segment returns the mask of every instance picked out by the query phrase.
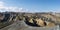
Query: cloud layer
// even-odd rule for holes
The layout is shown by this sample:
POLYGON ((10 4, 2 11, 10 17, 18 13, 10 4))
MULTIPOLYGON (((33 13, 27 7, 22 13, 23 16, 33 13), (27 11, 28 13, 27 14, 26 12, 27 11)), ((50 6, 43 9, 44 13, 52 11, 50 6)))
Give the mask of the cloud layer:
POLYGON ((27 12, 29 10, 21 8, 17 7, 11 7, 13 6, 8 7, 4 6, 5 3, 1 1, 0 2, 0 12, 10 11, 8 12, 12 11, 13 12, 27 12))

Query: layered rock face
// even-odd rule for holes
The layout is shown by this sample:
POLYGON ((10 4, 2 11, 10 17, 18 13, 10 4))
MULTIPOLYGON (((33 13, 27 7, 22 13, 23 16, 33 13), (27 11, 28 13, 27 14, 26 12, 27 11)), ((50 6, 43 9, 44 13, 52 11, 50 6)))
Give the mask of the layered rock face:
POLYGON ((0 13, 0 29, 2 29, 8 26, 17 22, 18 21, 23 21, 27 26, 36 27, 53 27, 60 24, 60 17, 57 16, 51 13, 23 13, 17 12, 19 13, 15 12, 3 12, 5 13, 0 13))
POLYGON ((31 25, 32 26, 43 27, 51 27, 56 25, 56 23, 55 22, 51 20, 49 21, 44 19, 43 17, 43 19, 40 17, 36 17, 38 18, 33 19, 35 18, 31 18, 27 20, 26 19, 26 23, 31 25))

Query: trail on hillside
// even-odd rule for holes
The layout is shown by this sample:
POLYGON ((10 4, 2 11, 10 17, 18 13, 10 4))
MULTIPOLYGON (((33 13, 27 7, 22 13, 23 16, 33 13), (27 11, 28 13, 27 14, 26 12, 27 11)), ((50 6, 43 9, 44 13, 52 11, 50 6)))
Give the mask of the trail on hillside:
POLYGON ((51 27, 52 28, 48 27, 50 28, 46 27, 48 28, 42 27, 33 27, 26 25, 24 21, 17 21, 13 23, 13 24, 1 29, 0 30, 57 30, 57 27, 59 26, 51 27))

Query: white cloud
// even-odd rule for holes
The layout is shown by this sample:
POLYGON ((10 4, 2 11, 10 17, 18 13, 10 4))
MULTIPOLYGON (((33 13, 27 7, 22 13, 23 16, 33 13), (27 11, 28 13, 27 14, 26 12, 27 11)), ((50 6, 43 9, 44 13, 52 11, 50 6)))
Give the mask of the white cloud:
POLYGON ((0 2, 0 6, 3 6, 4 3, 1 1, 0 2))
POLYGON ((8 7, 4 6, 5 3, 1 1, 0 2, 0 12, 10 11, 19 12, 27 12, 27 10, 22 8, 16 7, 11 7, 13 6, 8 7))

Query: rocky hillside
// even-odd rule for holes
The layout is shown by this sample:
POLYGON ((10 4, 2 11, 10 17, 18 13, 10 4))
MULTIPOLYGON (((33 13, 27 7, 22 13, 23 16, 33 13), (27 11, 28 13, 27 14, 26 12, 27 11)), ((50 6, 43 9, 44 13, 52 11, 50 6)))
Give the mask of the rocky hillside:
MULTIPOLYGON (((49 13, 49 12, 45 13, 45 12, 42 12, 42 13, 21 13, 21 12, 2 12, 2 13, 0 13, 0 29, 4 29, 7 28, 7 25, 8 27, 12 27, 10 25, 12 25, 12 24, 17 23, 18 20, 20 22, 23 21, 27 26, 31 26, 31 27, 53 27, 57 25, 60 25, 60 16, 59 16, 60 14, 59 13, 54 13, 54 14, 53 13, 49 13)), ((20 28, 20 25, 19 28, 20 28)), ((23 26, 25 26, 23 25, 23 26)), ((24 27, 23 28, 24 29, 24 27)), ((19 23, 18 23, 19 24, 19 23)), ((23 24, 23 23, 22 23, 23 24)), ((17 24, 16 24, 17 25, 17 24)))

